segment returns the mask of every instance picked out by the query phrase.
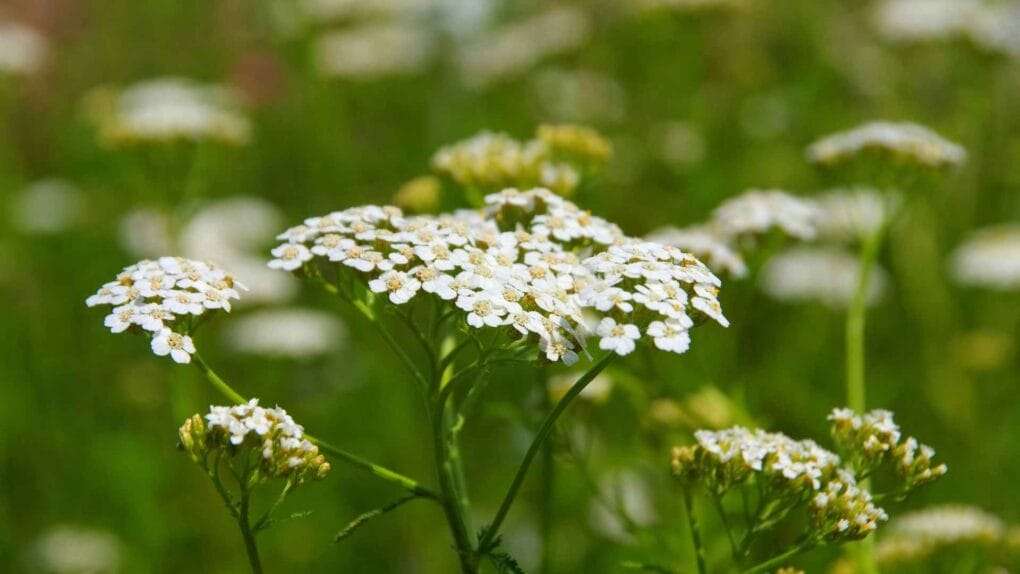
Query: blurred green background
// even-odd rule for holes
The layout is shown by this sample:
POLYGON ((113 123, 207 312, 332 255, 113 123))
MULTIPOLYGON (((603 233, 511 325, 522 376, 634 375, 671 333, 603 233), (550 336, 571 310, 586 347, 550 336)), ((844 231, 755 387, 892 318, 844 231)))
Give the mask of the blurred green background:
MULTIPOLYGON (((892 277, 890 293, 868 315, 868 403, 894 410, 902 427, 936 448, 951 474, 907 506, 956 501, 992 510, 1009 523, 1020 520, 1016 481, 1020 475, 1017 337, 1020 333, 1019 294, 957 287, 948 278, 947 255, 976 226, 1020 220, 1020 60, 968 38, 903 43, 880 34, 874 16, 878 3, 859 0, 752 0, 700 7, 608 0, 554 4, 574 18, 560 45, 482 78, 466 56, 496 44, 506 26, 554 9, 553 3, 468 0, 382 2, 253 0, 23 0, 3 2, 0 17, 36 29, 47 45, 38 69, 0 77, 0 572, 59 571, 42 557, 55 532, 90 532, 119 556, 116 567, 95 572, 242 572, 246 567, 239 534, 204 476, 175 448, 176 430, 186 416, 223 401, 194 371, 151 355, 143 338, 111 335, 84 299, 140 255, 123 236, 143 233, 123 222, 141 208, 182 226, 219 200, 244 196, 268 201, 276 228, 234 220, 229 229, 248 234, 249 258, 267 260, 273 233, 306 217, 365 203, 386 204, 403 183, 426 172, 435 149, 487 129, 527 139, 541 122, 576 122, 596 127, 614 143, 614 160, 577 202, 635 234, 702 221, 719 202, 750 187, 778 187, 809 196, 832 185, 805 162, 803 148, 820 136, 878 118, 923 123, 968 149, 969 163, 921 198, 895 227, 880 261, 892 277), (88 109, 91 91, 167 76, 227 85, 238 92, 253 131, 248 144, 103 145, 88 109), (322 37, 396 24, 428 39, 409 46, 411 65, 339 76, 323 72, 322 37), (47 180, 64 192, 31 197, 34 184, 47 180)), ((560 430, 598 442, 585 472, 559 448, 554 496, 544 501, 530 482, 507 524, 506 544, 530 572, 540 559, 543 516, 553 516, 548 540, 554 572, 616 572, 622 560, 643 558, 692 564, 681 508, 668 484, 668 447, 700 424, 749 422, 826 443, 826 413, 843 402, 843 314, 817 305, 773 302, 760 291, 753 277, 724 284, 721 300, 732 327, 700 329, 688 355, 655 358, 655 375, 619 369, 605 403, 574 405, 560 430), (658 532, 621 533, 600 511, 586 474, 636 492, 633 510, 658 532), (651 398, 672 398, 686 407, 690 425, 651 433, 645 411, 651 398)), ((428 434, 412 388, 372 330, 310 288, 244 306, 201 331, 196 340, 206 359, 241 392, 283 406, 315 434, 432 484, 428 434), (310 358, 242 354, 231 345, 231 323, 265 308, 318 309, 344 319, 346 334, 310 358)), ((313 512, 268 532, 260 540, 268 572, 440 573, 455 568, 448 533, 437 506, 417 502, 370 525, 338 546, 330 540, 354 516, 400 494, 340 463, 326 481, 297 490, 285 510, 313 512)), ((491 514, 525 448, 543 402, 533 372, 498 372, 480 416, 465 430, 467 464, 478 521, 491 514)), ((394 48, 367 33, 359 58, 387 58, 394 48)), ((839 552, 821 550, 802 561, 811 571, 823 571, 839 552)), ((709 521, 710 554, 727 552, 717 526, 709 521)))

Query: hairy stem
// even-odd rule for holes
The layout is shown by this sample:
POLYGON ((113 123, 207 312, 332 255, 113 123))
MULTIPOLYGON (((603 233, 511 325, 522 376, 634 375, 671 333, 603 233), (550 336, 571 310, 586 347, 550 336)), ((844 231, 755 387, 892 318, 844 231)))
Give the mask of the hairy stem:
POLYGON ((514 500, 523 483, 532 462, 551 433, 558 418, 569 405, 599 373, 607 367, 617 355, 613 353, 608 353, 597 363, 576 381, 545 419, 529 447, 521 464, 518 468, 509 488, 492 521, 487 527, 479 543, 479 548, 484 550, 488 548, 498 534, 500 526, 505 519, 514 500))

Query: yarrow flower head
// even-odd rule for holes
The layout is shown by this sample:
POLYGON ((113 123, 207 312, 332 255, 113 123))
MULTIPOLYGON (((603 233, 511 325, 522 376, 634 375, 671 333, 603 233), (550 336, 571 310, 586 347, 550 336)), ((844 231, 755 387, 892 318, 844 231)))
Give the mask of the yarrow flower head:
POLYGON ((887 536, 883 537, 876 548, 876 558, 880 564, 889 566, 922 561, 939 550, 949 547, 978 546, 992 546, 1001 542, 1007 535, 1006 524, 998 517, 977 507, 951 504, 930 507, 903 515, 890 524, 887 536))
POLYGON ((600 347, 624 356, 633 350, 643 333, 650 334, 659 348, 684 353, 689 340, 688 331, 705 316, 727 325, 717 299, 719 280, 700 261, 680 249, 626 237, 616 226, 581 209, 548 190, 539 188, 526 191, 509 189, 485 197, 485 209, 438 216, 405 216, 398 208, 365 206, 312 218, 278 236, 284 243, 274 249, 270 267, 299 271, 316 278, 326 271, 387 299, 392 305, 405 305, 424 296, 448 305, 472 329, 499 328, 521 339, 534 339, 548 360, 572 364, 584 350, 588 329, 585 312, 602 315, 595 331, 600 347))
POLYGON ((748 497, 748 490, 757 493, 759 512, 750 526, 752 530, 774 525, 806 504, 810 527, 804 538, 805 544, 839 543, 863 538, 877 529, 878 524, 888 519, 886 512, 874 504, 871 493, 857 483, 856 476, 871 476, 885 460, 896 461, 897 488, 889 494, 902 498, 915 488, 944 474, 945 466, 932 467, 929 452, 921 455, 926 461, 919 462, 917 442, 912 438, 900 443, 900 432, 888 411, 873 411, 860 416, 847 409, 835 409, 829 418, 833 421, 833 433, 842 456, 823 448, 809 440, 794 440, 782 434, 736 427, 718 431, 701 430, 695 433, 696 444, 672 449, 672 474, 687 487, 701 485, 718 499, 732 490, 739 490, 748 497), (752 483, 756 488, 746 489, 752 483))
POLYGON ((230 312, 232 300, 240 299, 239 291, 248 289, 228 273, 211 264, 177 257, 162 257, 157 260, 144 260, 125 268, 114 281, 108 282, 85 301, 89 307, 104 305, 113 307, 103 323, 114 333, 131 332, 143 333, 151 337, 151 346, 154 353, 160 356, 170 356, 176 363, 189 363, 196 350, 190 335, 201 319, 219 311, 230 312))
POLYGON ((466 140, 442 148, 433 155, 432 164, 435 173, 451 179, 460 186, 490 192, 513 187, 525 188, 539 186, 549 189, 563 196, 570 196, 580 184, 582 172, 598 169, 608 160, 612 152, 610 143, 594 130, 580 125, 540 125, 534 139, 522 142, 500 133, 483 132, 466 140))
POLYGON ((816 224, 819 237, 831 241, 846 243, 863 241, 884 226, 894 216, 899 204, 899 198, 896 194, 884 193, 870 188, 833 189, 815 199, 815 203, 818 208, 816 224))
POLYGON ((965 162, 967 154, 964 148, 942 137, 926 127, 910 123, 872 122, 850 130, 825 137, 812 144, 807 151, 808 159, 813 163, 825 166, 835 166, 847 163, 867 154, 878 155, 898 164, 912 164, 931 169, 940 169, 960 166, 965 162))
POLYGON ((813 239, 816 233, 815 224, 817 217, 817 209, 811 202, 778 190, 751 190, 741 195, 727 200, 713 212, 711 227, 719 237, 729 240, 741 237, 758 235, 766 233, 773 229, 778 229, 790 237, 803 240, 813 239))
POLYGON ((949 470, 945 464, 935 464, 932 460, 935 454, 934 449, 919 443, 913 436, 902 439, 900 430, 893 419, 893 414, 885 410, 874 410, 860 415, 847 408, 836 408, 828 417, 832 424, 831 431, 834 441, 858 474, 870 475, 887 462, 892 462, 902 485, 901 495, 941 477, 949 470))
POLYGON ((1020 224, 1006 224, 986 228, 976 231, 959 246, 952 255, 951 263, 953 276, 959 284, 986 287, 998 290, 1007 291, 1020 289, 1020 224))
POLYGON ((670 245, 678 248, 693 255, 707 264, 714 272, 727 274, 735 278, 742 278, 746 276, 748 271, 747 266, 741 254, 727 241, 722 238, 709 226, 694 226, 685 228, 665 227, 653 231, 645 237, 650 241, 670 245))
POLYGON ((243 145, 250 139, 250 125, 248 120, 239 110, 233 94, 226 87, 203 85, 183 78, 160 78, 133 85, 118 93, 105 89, 100 89, 91 95, 88 104, 105 142, 112 145, 142 143, 210 140, 232 145, 243 145))
POLYGON ((179 431, 180 446, 192 459, 204 467, 213 463, 212 456, 216 455, 220 459, 244 459, 251 453, 257 453, 258 469, 255 474, 255 481, 280 478, 299 483, 307 479, 322 479, 330 470, 330 465, 320 453, 315 445, 305 438, 303 429, 280 407, 269 409, 259 406, 257 398, 245 404, 232 406, 211 406, 209 413, 203 417, 197 414, 185 421, 179 431))

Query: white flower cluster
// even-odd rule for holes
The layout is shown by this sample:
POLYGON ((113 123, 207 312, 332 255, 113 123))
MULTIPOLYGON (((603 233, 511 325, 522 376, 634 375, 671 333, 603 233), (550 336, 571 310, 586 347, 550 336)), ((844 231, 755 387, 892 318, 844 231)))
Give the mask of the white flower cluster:
POLYGON ((1000 518, 977 507, 958 505, 943 505, 930 507, 904 515, 891 523, 887 536, 882 539, 876 548, 876 557, 879 562, 885 564, 917 561, 944 547, 962 545, 990 545, 1000 542, 1006 535, 1007 529, 1005 524, 1000 518))
POLYGON ((808 240, 813 239, 815 235, 815 222, 817 218, 817 209, 811 202, 778 190, 751 190, 721 204, 713 213, 711 225, 719 236, 731 240, 742 236, 764 234, 775 227, 795 239, 808 240))
POLYGON ((95 92, 89 100, 104 141, 114 145, 132 143, 211 140, 234 145, 242 145, 249 141, 251 128, 248 120, 239 110, 233 94, 223 86, 203 85, 184 78, 162 78, 138 83, 115 94, 102 90, 95 92))
POLYGON ((314 476, 321 479, 331 469, 315 445, 304 437, 303 427, 297 424, 285 410, 279 407, 269 409, 259 406, 256 398, 246 404, 230 406, 211 406, 203 424, 202 418, 196 415, 185 422, 179 432, 182 447, 197 461, 201 461, 212 450, 226 451, 230 457, 236 455, 241 448, 248 447, 259 450, 262 459, 261 469, 266 476, 272 478, 314 476))
POLYGON ((548 359, 572 364, 585 345, 585 310, 604 314, 596 330, 601 348, 624 355, 632 351, 642 332, 652 337, 657 348, 682 353, 689 347, 688 331, 700 316, 707 316, 726 326, 717 298, 718 279, 699 260, 679 249, 625 237, 618 227, 581 209, 544 188, 524 191, 509 189, 486 197, 486 209, 441 216, 404 216, 398 208, 366 206, 311 218, 278 236, 286 242, 274 249, 270 267, 294 272, 314 260, 336 264, 365 282, 372 292, 386 295, 392 304, 403 305, 424 292, 458 308, 471 328, 510 327, 524 337, 535 336, 548 359))
MULTIPOLYGON (((791 248, 769 260, 762 271, 761 288, 770 296, 781 301, 816 301, 836 309, 848 307, 856 290, 860 269, 858 258, 842 249, 827 247, 805 247, 791 248)), ((877 303, 887 289, 888 279, 884 270, 876 266, 872 271, 866 293, 866 302, 870 305, 877 303)))
POLYGON ((211 264, 177 257, 162 257, 155 261, 144 260, 125 268, 114 281, 108 282, 85 301, 88 306, 107 305, 113 306, 112 312, 105 319, 104 324, 116 334, 134 328, 152 336, 151 346, 154 353, 160 356, 169 355, 176 363, 189 363, 196 350, 189 334, 198 317, 208 312, 230 311, 232 301, 240 298, 238 289, 247 289, 225 271, 211 264), (172 324, 179 325, 178 332, 171 328, 172 324))
POLYGON ((807 150, 808 159, 814 163, 829 166, 846 163, 868 152, 886 154, 898 161, 918 164, 923 167, 936 168, 956 167, 964 163, 967 155, 964 148, 947 140, 926 127, 911 123, 871 122, 850 130, 825 137, 810 145, 807 150))
MULTIPOLYGON (((718 431, 701 430, 694 433, 698 444, 705 454, 702 463, 723 470, 719 475, 729 474, 733 483, 741 482, 750 476, 752 472, 761 473, 770 483, 781 482, 796 490, 819 490, 824 480, 831 476, 840 463, 839 457, 809 440, 796 441, 781 433, 772 433, 761 430, 751 431, 740 426, 718 431)), ((718 487, 726 486, 727 480, 718 487)))
POLYGON ((500 133, 483 132, 460 142, 443 147, 432 156, 432 167, 436 173, 448 177, 461 186, 486 191, 493 191, 514 187, 526 188, 538 186, 550 189, 560 195, 570 195, 580 183, 582 167, 602 165, 612 153, 611 144, 595 131, 581 126, 565 124, 561 125, 543 125, 538 128, 534 139, 522 142, 500 133))
POLYGON ((933 481, 946 474, 948 467, 944 464, 933 464, 935 452, 930 446, 920 444, 913 436, 902 440, 900 429, 893 420, 893 413, 881 409, 859 414, 847 408, 838 408, 833 410, 828 419, 832 424, 832 436, 840 450, 846 453, 849 461, 860 475, 870 475, 888 460, 893 462, 905 492, 933 481))
POLYGON ((876 6, 873 19, 876 27, 885 38, 895 42, 912 43, 966 39, 986 51, 1020 57, 1020 42, 1017 38, 1017 6, 1015 2, 994 3, 981 0, 886 0, 876 6))
POLYGON ((981 286, 1005 291, 1020 290, 1020 224, 1003 224, 976 231, 954 251, 951 261, 953 275, 957 282, 966 285, 981 286))
POLYGON ((27 75, 35 72, 42 66, 48 51, 48 44, 45 37, 31 28, 19 23, 11 22, 0 22, 0 73, 19 75, 27 75))
POLYGON ((849 243, 863 240, 885 225, 894 214, 899 202, 899 197, 870 188, 832 189, 814 200, 818 210, 816 225, 819 237, 830 241, 849 243))
POLYGON ((746 263, 740 253, 728 242, 719 237, 709 226, 692 226, 687 228, 664 227, 654 230, 646 236, 648 240, 676 247, 691 254, 705 262, 711 269, 718 273, 725 273, 735 278, 741 278, 746 276, 748 271, 746 263))
POLYGON ((429 64, 435 51, 436 39, 430 30, 412 21, 395 20, 391 22, 361 24, 327 33, 318 38, 315 45, 317 66, 321 75, 359 80, 373 80, 385 77, 414 74, 420 71, 429 64))
POLYGON ((878 523, 888 521, 888 515, 884 510, 873 503, 871 494, 866 490, 858 486, 852 474, 841 470, 838 474, 838 478, 828 482, 824 490, 814 495, 810 507, 811 522, 818 536, 829 542, 840 542, 862 539, 877 529, 878 523))
POLYGON ((474 86, 485 86, 502 79, 523 73, 546 57, 574 50, 584 44, 590 36, 593 26, 587 14, 575 8, 561 5, 492 30, 486 30, 460 47, 457 60, 464 82, 474 86))

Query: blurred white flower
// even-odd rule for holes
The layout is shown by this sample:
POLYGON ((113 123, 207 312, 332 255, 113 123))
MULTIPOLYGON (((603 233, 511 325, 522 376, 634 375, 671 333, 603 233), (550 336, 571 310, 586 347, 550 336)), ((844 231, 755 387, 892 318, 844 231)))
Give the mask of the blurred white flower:
POLYGON ((815 202, 819 210, 816 224, 820 238, 836 241, 851 242, 860 240, 870 235, 893 216, 899 202, 897 197, 870 188, 833 189, 816 198, 815 202))
POLYGON ((119 224, 119 234, 121 245, 131 254, 138 257, 157 257, 165 253, 173 252, 173 242, 170 236, 170 219, 166 214, 152 208, 137 208, 127 213, 121 220, 119 224))
POLYGON ((419 72, 428 65, 434 55, 435 37, 427 28, 412 21, 394 21, 383 23, 369 23, 327 33, 317 39, 315 48, 317 68, 322 75, 353 79, 372 80, 390 76, 413 74, 419 72))
POLYGON ((336 350, 346 340, 346 330, 342 322, 330 314, 306 309, 291 308, 255 311, 240 317, 231 322, 224 334, 225 343, 235 351, 248 354, 275 357, 304 358, 326 355, 336 350))
POLYGON ((180 242, 184 255, 195 259, 213 261, 229 269, 251 289, 244 299, 246 303, 282 302, 293 297, 297 289, 297 282, 290 277, 266 268, 262 253, 265 246, 273 237, 283 222, 283 214, 276 206, 260 198, 240 196, 210 203, 195 214, 182 231, 180 242))
POLYGON ((977 230, 955 250, 951 259, 953 276, 960 284, 986 287, 1001 290, 1020 290, 1020 224, 1004 224, 977 230))
POLYGON ((559 6, 508 24, 496 29, 482 32, 476 38, 461 45, 457 59, 465 82, 475 86, 484 86, 501 79, 521 74, 547 57, 571 51, 579 47, 587 41, 592 31, 592 23, 585 13, 575 8, 559 6))
MULTIPOLYGON (((581 392, 578 397, 594 404, 604 404, 612 392, 613 383, 611 377, 603 373, 596 376, 581 392)), ((581 373, 568 373, 550 377, 548 384, 548 393, 551 400, 559 401, 576 382, 581 373)))
POLYGON ((672 166, 686 166, 700 163, 705 157, 707 145, 703 136, 696 126, 682 121, 672 121, 664 123, 657 128, 656 138, 658 142, 657 151, 661 160, 672 166))
POLYGON ((634 541, 633 534, 630 530, 631 525, 646 527, 656 522, 658 518, 655 508, 651 487, 646 479, 634 471, 626 470, 614 470, 604 475, 599 481, 599 496, 591 503, 589 513, 590 524, 605 537, 620 543, 629 543, 634 541))
POLYGON ((886 38, 894 42, 913 43, 968 39, 982 49, 1015 57, 1020 56, 1020 3, 1014 2, 991 3, 980 0, 887 0, 877 5, 873 17, 875 28, 886 38))
POLYGON ((803 240, 813 239, 816 233, 815 222, 817 215, 817 208, 809 201, 778 190, 750 190, 738 196, 726 200, 713 213, 710 225, 715 233, 722 238, 737 238, 742 236, 763 234, 776 227, 791 237, 803 240))
POLYGON ((111 144, 146 142, 167 142, 181 140, 212 140, 235 145, 249 142, 251 129, 248 119, 240 112, 236 95, 224 86, 202 84, 185 78, 167 77, 140 82, 115 93, 101 88, 89 97, 90 110, 98 124, 104 141, 111 144))
POLYGON ((122 546, 118 538, 112 534, 99 530, 62 524, 46 532, 34 543, 32 553, 32 562, 37 571, 47 574, 113 574, 120 571, 121 564, 122 546))
POLYGON ((827 165, 841 164, 856 158, 867 152, 879 152, 889 154, 897 160, 915 162, 923 166, 933 168, 958 167, 966 161, 967 155, 964 148, 944 138, 926 127, 914 123, 877 121, 867 123, 852 129, 824 137, 807 147, 807 157, 812 163, 827 165))
MULTIPOLYGON (((816 301, 835 308, 847 308, 856 290, 859 274, 859 263, 854 255, 836 248, 820 247, 797 247, 771 258, 762 271, 761 285, 764 291, 775 299, 786 301, 816 301)), ((874 267, 866 295, 868 304, 877 303, 887 288, 888 279, 884 270, 874 267)))
POLYGON ((1006 526, 1002 519, 977 507, 950 504, 930 507, 906 514, 892 522, 876 548, 876 558, 883 564, 921 560, 940 548, 960 544, 991 544, 1000 540, 1006 535, 1006 526))
POLYGON ((426 12, 435 6, 436 0, 300 0, 298 4, 301 11, 314 20, 326 22, 337 20, 356 19, 374 17, 385 17, 406 16, 410 14, 426 12))
POLYGON ((14 199, 12 207, 12 218, 14 226, 24 233, 44 235, 60 233, 72 227, 79 222, 85 205, 85 195, 71 183, 56 179, 46 179, 31 184, 18 196, 14 199))
POLYGON ((707 226, 693 226, 681 229, 673 227, 663 227, 652 231, 646 236, 647 240, 676 247, 693 255, 704 262, 713 272, 728 274, 736 278, 741 278, 747 275, 747 267, 741 255, 725 240, 721 238, 707 226))
POLYGON ((626 94, 622 86, 611 77, 594 71, 553 69, 539 72, 533 82, 533 90, 536 99, 548 118, 558 121, 593 123, 597 122, 618 121, 624 117, 626 110, 626 94))
POLYGON ((42 65, 48 53, 48 43, 44 36, 32 29, 22 24, 14 22, 0 22, 0 73, 16 75, 26 75, 37 71, 42 65))

